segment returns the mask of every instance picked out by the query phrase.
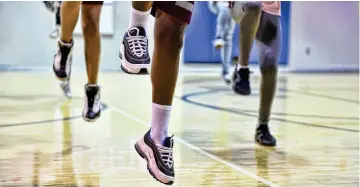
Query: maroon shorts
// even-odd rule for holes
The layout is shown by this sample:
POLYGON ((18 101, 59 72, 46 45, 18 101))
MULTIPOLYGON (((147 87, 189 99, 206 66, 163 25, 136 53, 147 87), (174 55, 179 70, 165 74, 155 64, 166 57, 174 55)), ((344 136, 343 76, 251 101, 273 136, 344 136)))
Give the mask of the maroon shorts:
POLYGON ((82 4, 93 5, 102 5, 103 3, 103 1, 82 1, 82 4))
POLYGON ((159 9, 167 14, 168 14, 180 20, 189 24, 191 19, 193 8, 194 10, 194 1, 154 1, 153 4, 152 11, 151 9, 151 13, 155 18, 156 13, 156 9, 159 9))

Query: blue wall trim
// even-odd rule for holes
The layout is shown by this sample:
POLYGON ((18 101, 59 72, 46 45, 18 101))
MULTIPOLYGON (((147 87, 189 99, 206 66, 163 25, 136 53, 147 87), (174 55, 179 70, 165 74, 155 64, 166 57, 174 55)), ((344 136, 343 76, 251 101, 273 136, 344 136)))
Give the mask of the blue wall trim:
MULTIPOLYGON (((216 20, 216 15, 210 12, 208 8, 208 1, 196 1, 192 19, 187 29, 185 36, 183 54, 184 52, 184 63, 220 63, 220 52, 214 49, 211 43, 215 36, 216 20)), ((291 10, 290 9, 291 2, 287 1, 282 1, 281 4, 282 14, 281 21, 283 34, 282 35, 282 52, 280 57, 279 64, 284 65, 288 65, 289 39, 290 15, 291 10)), ((233 57, 238 56, 238 38, 239 28, 237 25, 233 40, 233 57)), ((254 44, 254 47, 251 53, 250 64, 257 64, 258 59, 257 54, 257 50, 254 44)))

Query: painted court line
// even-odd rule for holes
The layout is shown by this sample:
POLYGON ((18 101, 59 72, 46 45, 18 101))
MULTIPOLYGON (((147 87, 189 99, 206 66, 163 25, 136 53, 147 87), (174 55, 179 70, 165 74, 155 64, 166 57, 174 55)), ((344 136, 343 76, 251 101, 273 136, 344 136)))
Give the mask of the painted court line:
MULTIPOLYGON (((227 166, 244 174, 250 177, 267 185, 271 187, 279 187, 279 186, 258 176, 239 166, 227 161, 220 158, 206 151, 205 151, 198 147, 182 139, 175 136, 174 135, 174 139, 178 142, 188 147, 193 150, 198 152, 210 158, 227 166)), ((146 122, 126 112, 115 107, 109 106, 109 109, 114 111, 128 118, 141 124, 145 126, 150 127, 150 125, 146 122)))

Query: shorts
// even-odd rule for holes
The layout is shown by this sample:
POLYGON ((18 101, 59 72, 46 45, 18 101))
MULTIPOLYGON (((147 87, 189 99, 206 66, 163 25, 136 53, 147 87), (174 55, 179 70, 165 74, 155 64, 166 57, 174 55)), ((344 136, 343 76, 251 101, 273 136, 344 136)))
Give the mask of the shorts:
POLYGON ((153 4, 152 11, 151 9, 151 13, 155 18, 156 12, 156 10, 159 9, 167 14, 172 16, 188 24, 190 23, 192 15, 192 12, 194 8, 194 1, 154 1, 153 4))
POLYGON ((281 37, 281 29, 280 20, 280 16, 270 14, 264 11, 262 11, 260 19, 260 21, 257 33, 256 34, 256 39, 267 45, 270 45, 274 40, 278 39, 278 37, 279 33, 281 37))
POLYGON ((91 5, 102 5, 103 3, 103 1, 82 1, 82 4, 91 5))

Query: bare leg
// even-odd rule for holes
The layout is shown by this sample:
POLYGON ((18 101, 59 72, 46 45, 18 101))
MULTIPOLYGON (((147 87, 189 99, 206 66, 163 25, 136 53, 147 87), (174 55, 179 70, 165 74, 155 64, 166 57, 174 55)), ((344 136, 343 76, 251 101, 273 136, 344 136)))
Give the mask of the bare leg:
POLYGON ((240 25, 240 45, 240 55, 239 62, 240 66, 248 66, 250 54, 251 54, 251 51, 255 37, 259 24, 260 19, 261 7, 259 7, 261 6, 250 9, 248 9, 242 19, 240 25))
POLYGON ((63 1, 61 7, 61 41, 65 43, 71 43, 73 32, 75 28, 76 24, 78 20, 79 13, 81 2, 82 1, 63 1))
POLYGON ((154 104, 155 103, 162 105, 171 105, 175 89, 178 73, 180 54, 181 49, 183 44, 183 37, 186 26, 187 25, 173 17, 166 14, 158 10, 156 17, 155 28, 155 46, 153 56, 152 71, 151 76, 153 95, 152 99, 154 104))
POLYGON ((137 10, 140 11, 145 12, 150 10, 152 6, 152 1, 132 1, 132 7, 137 10))
POLYGON ((178 74, 180 53, 183 43, 184 32, 186 27, 186 23, 179 20, 157 9, 156 13, 155 30, 154 32, 155 46, 153 54, 153 59, 151 76, 152 86, 152 111, 151 128, 142 138, 138 140, 135 146, 136 149, 139 154, 148 161, 148 169, 155 179, 165 184, 173 184, 175 175, 174 173, 173 154, 173 138, 167 136, 172 102, 173 98, 178 74))
POLYGON ((97 84, 100 60, 100 33, 99 28, 100 16, 102 5, 84 4, 82 6, 82 28, 84 36, 85 56, 86 65, 88 78, 88 84, 97 84))
POLYGON ((251 89, 249 75, 250 77, 250 71, 248 67, 249 59, 251 51, 258 27, 261 13, 261 8, 260 4, 253 3, 249 3, 248 7, 245 6, 246 12, 241 21, 240 26, 240 52, 239 65, 238 63, 235 73, 234 71, 233 82, 234 82, 232 87, 235 93, 243 95, 251 95, 251 89))
POLYGON ((85 87, 85 103, 83 113, 83 119, 86 121, 92 122, 99 118, 101 113, 100 92, 100 88, 97 84, 99 68, 100 60, 100 33, 99 29, 100 15, 103 1, 93 1, 91 2, 83 2, 82 9, 82 28, 84 36, 85 56, 87 73, 88 77, 88 82, 85 87))

